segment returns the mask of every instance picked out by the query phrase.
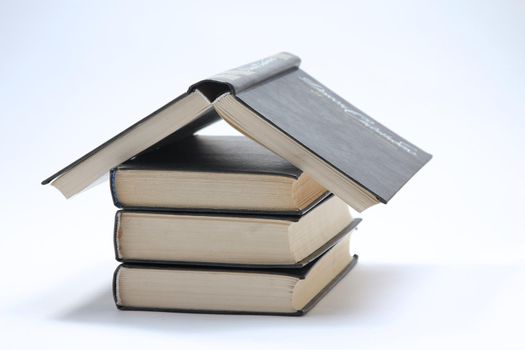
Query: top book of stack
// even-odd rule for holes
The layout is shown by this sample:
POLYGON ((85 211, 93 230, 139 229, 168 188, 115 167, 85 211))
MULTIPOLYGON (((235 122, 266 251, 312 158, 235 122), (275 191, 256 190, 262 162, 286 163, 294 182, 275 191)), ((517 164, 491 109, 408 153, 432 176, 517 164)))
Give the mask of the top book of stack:
POLYGON ((111 170, 110 180, 112 197, 115 204, 119 208, 194 212, 249 213, 291 215, 302 215, 331 194, 300 169, 244 136, 209 136, 199 135, 186 138, 141 154, 111 170))
POLYGON ((376 121, 349 103, 299 68, 300 60, 297 56, 287 53, 281 53, 226 72, 192 85, 188 91, 130 127, 42 182, 56 187, 68 198, 83 190, 113 168, 145 151, 162 143, 184 138, 221 118, 245 135, 282 157, 310 176, 323 187, 335 194, 359 212, 377 203, 387 203, 414 174, 430 160, 430 155, 376 121))

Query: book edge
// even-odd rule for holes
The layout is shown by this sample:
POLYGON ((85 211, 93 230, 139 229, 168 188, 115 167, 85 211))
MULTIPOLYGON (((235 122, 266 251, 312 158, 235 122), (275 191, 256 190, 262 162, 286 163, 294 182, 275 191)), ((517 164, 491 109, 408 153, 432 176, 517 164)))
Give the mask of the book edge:
POLYGON ((42 185, 46 185, 50 183, 54 180, 70 170, 90 157, 116 140, 142 124, 153 117, 160 112, 168 108, 180 100, 186 97, 191 93, 185 92, 156 110, 145 117, 141 119, 117 134, 87 153, 68 165, 47 178, 41 182, 42 185))
POLYGON ((351 176, 342 171, 336 166, 328 161, 310 148, 282 129, 277 125, 271 121, 267 119, 264 115, 260 113, 253 108, 239 96, 232 94, 232 95, 236 100, 262 119, 266 123, 277 130, 294 143, 302 147, 314 156, 320 159, 324 164, 333 169, 344 177, 353 182, 361 188, 372 195, 381 203, 386 204, 393 196, 387 199, 383 198, 372 191, 366 187, 358 181, 354 180, 351 176))
POLYGON ((314 200, 306 207, 301 210, 293 211, 282 211, 260 210, 212 208, 175 208, 153 207, 129 206, 124 206, 117 200, 116 207, 129 211, 134 211, 170 214, 196 214, 201 215, 205 214, 218 215, 237 215, 260 216, 280 218, 284 217, 297 218, 304 215, 329 198, 333 196, 332 192, 326 191, 314 200))
POLYGON ((354 254, 348 265, 340 272, 318 293, 308 302, 306 306, 301 309, 291 313, 267 312, 234 311, 226 310, 185 309, 159 308, 137 307, 120 305, 118 302, 118 290, 117 283, 118 273, 124 265, 119 265, 115 271, 113 277, 113 285, 112 289, 115 305, 118 310, 127 311, 148 311, 159 312, 182 313, 215 314, 242 315, 253 315, 276 316, 302 316, 309 312, 355 267, 358 261, 358 255, 354 254))
MULTIPOLYGON (((300 269, 305 267, 321 256, 345 237, 349 236, 355 231, 362 220, 361 218, 354 218, 352 222, 329 240, 306 257, 294 264, 261 264, 239 263, 202 262, 198 261, 157 260, 139 259, 126 259, 121 257, 118 252, 118 233, 117 231, 118 225, 115 221, 114 238, 115 256, 117 261, 126 264, 137 266, 144 264, 154 265, 158 268, 167 268, 180 266, 186 268, 196 267, 202 269, 207 267, 218 268, 231 268, 238 269, 237 271, 242 272, 246 269, 254 269, 257 273, 274 272, 267 269, 300 269)), ((301 275, 300 279, 304 279, 305 275, 301 275)), ((295 278, 299 275, 293 275, 295 278)), ((116 222, 119 218, 115 218, 116 222)))
MULTIPOLYGON (((118 256, 118 251, 116 250, 117 261, 130 268, 175 269, 188 269, 203 270, 210 269, 216 271, 229 271, 254 273, 263 274, 271 274, 284 275, 304 279, 308 271, 302 273, 298 270, 305 268, 308 265, 313 263, 331 248, 344 238, 352 234, 362 220, 363 219, 357 218, 344 228, 337 234, 307 257, 294 264, 276 264, 272 265, 266 264, 251 264, 229 263, 202 262, 182 261, 135 260, 133 259, 123 259, 118 256)), ((118 232, 114 231, 114 240, 117 239, 116 233, 118 232)))

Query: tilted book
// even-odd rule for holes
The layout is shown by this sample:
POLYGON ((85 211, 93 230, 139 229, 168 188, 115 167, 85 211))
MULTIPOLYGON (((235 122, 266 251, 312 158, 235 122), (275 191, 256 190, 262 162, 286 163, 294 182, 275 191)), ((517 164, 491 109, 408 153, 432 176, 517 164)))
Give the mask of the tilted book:
POLYGON ((238 130, 288 161, 309 175, 322 186, 335 194, 355 209, 361 211, 379 202, 387 203, 414 174, 430 160, 430 155, 362 112, 299 68, 300 58, 289 53, 280 53, 201 81, 191 86, 188 91, 48 178, 42 184, 51 183, 68 198, 86 188, 111 169, 146 150, 168 140, 183 138, 222 118, 238 130))

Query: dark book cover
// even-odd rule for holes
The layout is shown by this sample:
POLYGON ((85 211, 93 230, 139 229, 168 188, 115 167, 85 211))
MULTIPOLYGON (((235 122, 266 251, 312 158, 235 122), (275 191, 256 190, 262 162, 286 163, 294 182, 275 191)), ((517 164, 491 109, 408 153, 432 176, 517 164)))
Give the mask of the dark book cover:
POLYGON ((168 143, 140 155, 118 166, 115 171, 136 170, 154 170, 223 173, 237 173, 274 175, 298 179, 302 171, 257 143, 243 136, 215 136, 193 135, 178 141, 168 143))
POLYGON ((430 160, 430 155, 388 129, 343 99, 300 69, 297 69, 249 89, 242 91, 235 96, 269 123, 276 127, 330 165, 372 193, 383 203, 387 203, 414 174, 430 160))
POLYGON ((432 156, 384 126, 354 106, 299 68, 301 60, 296 56, 286 53, 282 53, 223 73, 194 85, 189 89, 201 89, 212 102, 225 92, 230 92, 267 122, 323 160, 335 169, 375 195, 380 202, 387 203, 411 177, 429 161, 432 156))
MULTIPOLYGON (((197 90, 208 98, 211 109, 215 100, 226 93, 233 94, 235 98, 257 114, 267 125, 275 128, 286 135, 291 140, 322 160, 338 175, 346 177, 376 197, 378 201, 385 203, 420 169, 431 159, 430 155, 392 131, 349 103, 299 68, 300 60, 297 56, 287 53, 281 53, 217 75, 191 86, 188 92, 160 109, 175 108, 178 100, 197 90)), ((157 111, 42 182, 45 184, 53 181, 82 163, 132 129, 137 128, 145 121, 156 116, 157 111)), ((170 137, 181 138, 217 120, 217 114, 210 110, 194 122, 175 132, 170 137)), ((256 135, 247 135, 260 143, 265 143, 256 135)), ((123 162, 115 159, 113 168, 123 162)), ((338 194, 334 189, 325 186, 329 190, 338 194)), ((311 170, 309 174, 316 178, 315 174, 311 170)), ((83 188, 90 185, 82 183, 83 188)), ((163 138, 154 143, 162 142, 163 138)))

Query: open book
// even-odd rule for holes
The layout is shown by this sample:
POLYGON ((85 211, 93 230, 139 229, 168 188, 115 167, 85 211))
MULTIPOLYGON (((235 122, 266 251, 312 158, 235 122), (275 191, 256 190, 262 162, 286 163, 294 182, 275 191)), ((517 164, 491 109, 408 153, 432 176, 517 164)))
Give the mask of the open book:
POLYGON ((171 140, 185 137, 222 118, 239 131, 285 159, 306 173, 325 188, 334 193, 359 212, 379 202, 387 203, 404 184, 424 165, 431 159, 430 155, 382 125, 346 101, 299 68, 300 60, 297 56, 287 53, 280 53, 220 74, 191 86, 188 91, 130 127, 42 182, 56 187, 68 198, 83 190, 114 167, 150 148, 171 140))

